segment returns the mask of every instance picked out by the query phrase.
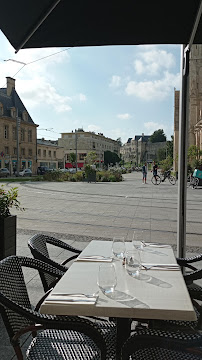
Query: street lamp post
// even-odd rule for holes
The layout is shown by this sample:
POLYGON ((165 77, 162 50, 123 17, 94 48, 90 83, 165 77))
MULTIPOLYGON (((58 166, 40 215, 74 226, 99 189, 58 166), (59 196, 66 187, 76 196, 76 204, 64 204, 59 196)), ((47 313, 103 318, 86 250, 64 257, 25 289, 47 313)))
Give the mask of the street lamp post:
POLYGON ((77 131, 75 128, 75 145, 76 159, 76 173, 77 171, 77 131))

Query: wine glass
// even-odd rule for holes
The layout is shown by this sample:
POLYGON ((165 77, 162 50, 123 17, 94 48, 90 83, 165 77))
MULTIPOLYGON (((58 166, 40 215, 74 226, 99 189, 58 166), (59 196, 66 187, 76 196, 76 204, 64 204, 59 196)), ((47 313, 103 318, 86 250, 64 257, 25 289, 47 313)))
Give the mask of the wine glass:
POLYGON ((107 295, 108 294, 113 294, 116 286, 117 284, 117 280, 115 268, 114 264, 101 264, 99 267, 97 282, 98 285, 102 292, 107 295))
POLYGON ((114 257, 118 259, 123 259, 125 251, 125 242, 124 237, 114 237, 113 239, 112 250, 114 257))
POLYGON ((126 252, 125 263, 126 270, 130 276, 138 278, 140 277, 141 264, 140 259, 140 254, 138 249, 137 248, 133 248, 135 249, 126 252))

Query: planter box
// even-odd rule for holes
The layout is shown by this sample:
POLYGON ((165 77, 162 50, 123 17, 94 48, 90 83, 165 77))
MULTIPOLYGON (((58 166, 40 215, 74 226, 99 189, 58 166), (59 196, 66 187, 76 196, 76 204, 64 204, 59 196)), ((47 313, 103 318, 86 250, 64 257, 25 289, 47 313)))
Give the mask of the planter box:
POLYGON ((10 216, 6 218, 0 218, 0 260, 1 260, 6 257, 12 255, 16 255, 16 216, 10 216))

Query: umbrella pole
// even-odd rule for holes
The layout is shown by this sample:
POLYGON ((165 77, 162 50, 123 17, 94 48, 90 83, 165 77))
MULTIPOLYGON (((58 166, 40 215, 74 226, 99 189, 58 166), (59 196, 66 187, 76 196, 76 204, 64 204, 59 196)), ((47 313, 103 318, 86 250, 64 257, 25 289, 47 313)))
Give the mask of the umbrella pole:
POLYGON ((186 209, 187 187, 187 161, 188 127, 188 108, 189 94, 188 90, 189 70, 189 47, 184 45, 182 47, 181 67, 182 73, 182 79, 180 95, 180 99, 179 138, 179 149, 178 156, 179 154, 178 163, 178 202, 177 225, 177 256, 184 258, 186 254, 186 209))

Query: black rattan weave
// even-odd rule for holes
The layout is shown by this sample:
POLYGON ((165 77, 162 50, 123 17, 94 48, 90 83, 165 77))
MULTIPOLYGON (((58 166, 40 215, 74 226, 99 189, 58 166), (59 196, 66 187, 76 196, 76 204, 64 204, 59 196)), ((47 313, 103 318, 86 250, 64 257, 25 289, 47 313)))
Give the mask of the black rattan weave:
MULTIPOLYGON (((60 270, 64 273, 68 268, 65 264, 76 258, 81 252, 81 250, 79 250, 71 246, 60 240, 50 236, 42 234, 35 234, 35 235, 31 237, 28 241, 28 245, 34 258, 45 262, 55 267, 60 270), (66 260, 61 263, 61 264, 51 259, 49 253, 48 249, 47 244, 49 244, 53 245, 62 249, 65 249, 67 253, 67 257, 66 260), (74 253, 74 255, 71 254, 74 253)), ((55 280, 51 275, 45 274, 42 272, 38 273, 40 274, 41 279, 45 292, 52 286, 55 280)))
POLYGON ((202 358, 202 336, 197 333, 193 334, 179 333, 162 331, 150 330, 140 330, 130 337, 125 343, 122 348, 122 360, 189 360, 198 360, 202 358))
POLYGON ((100 359, 115 359, 116 333, 116 327, 114 323, 106 321, 96 323, 84 318, 74 316, 62 316, 44 315, 33 309, 30 303, 22 270, 22 266, 34 268, 41 271, 45 271, 51 275, 60 277, 62 272, 48 264, 42 262, 42 261, 30 258, 12 256, 0 261, 0 304, 2 317, 6 328, 17 355, 18 359, 22 359, 20 347, 20 335, 27 332, 39 330, 36 324, 40 324, 39 329, 42 330, 32 342, 27 352, 27 358, 39 360, 44 359, 50 360, 55 359, 76 359, 91 359, 95 360, 100 359))
POLYGON ((177 262, 181 267, 186 269, 186 273, 183 273, 184 279, 187 285, 188 290, 191 298, 193 299, 197 299, 202 301, 202 287, 195 283, 194 281, 201 279, 202 279, 202 269, 199 269, 194 266, 195 263, 202 261, 202 254, 187 258, 177 258, 177 262))

